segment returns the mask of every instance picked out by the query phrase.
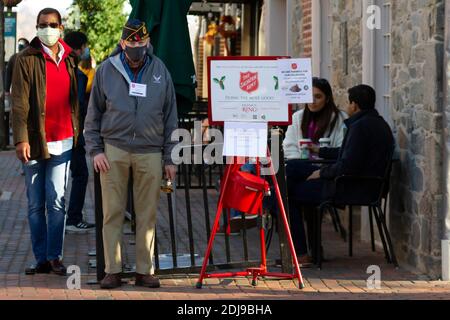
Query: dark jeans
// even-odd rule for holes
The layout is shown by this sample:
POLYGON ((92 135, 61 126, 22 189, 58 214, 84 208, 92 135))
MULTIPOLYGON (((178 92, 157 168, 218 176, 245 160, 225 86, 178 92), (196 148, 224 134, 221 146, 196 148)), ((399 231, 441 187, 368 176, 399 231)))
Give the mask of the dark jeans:
POLYGON ((49 260, 60 259, 63 254, 64 228, 65 216, 65 202, 64 195, 66 190, 71 156, 72 151, 70 150, 60 155, 51 155, 50 159, 34 160, 27 162, 24 166, 28 203, 28 217, 31 234, 32 247, 37 263, 43 263, 49 260))
POLYGON ((88 169, 86 159, 86 153, 85 149, 83 145, 79 145, 73 149, 72 155, 72 159, 70 167, 72 179, 72 187, 71 191, 68 211, 67 224, 70 225, 75 225, 82 221, 83 217, 82 214, 82 210, 84 206, 86 192, 88 181, 88 169))
POLYGON ((312 245, 315 238, 313 233, 314 227, 314 216, 319 213, 317 207, 321 204, 322 198, 321 199, 323 181, 319 179, 320 180, 315 180, 299 182, 289 194, 289 209, 291 232, 296 251, 299 256, 304 255, 308 253, 308 248, 312 250, 312 245), (308 243, 306 237, 308 235, 308 243))
POLYGON ((315 171, 320 169, 320 167, 316 165, 312 164, 299 160, 288 160, 286 164, 286 174, 288 186, 293 185, 298 182, 303 182, 315 171))
POLYGON ((310 248, 314 239, 313 229, 314 215, 317 214, 317 207, 322 202, 323 184, 323 180, 320 179, 307 181, 306 180, 313 172, 319 169, 317 166, 293 160, 287 163, 286 170, 288 188, 289 206, 289 211, 291 231, 292 236, 297 255, 304 255, 308 253, 308 243, 310 248), (308 242, 306 237, 308 234, 308 242))

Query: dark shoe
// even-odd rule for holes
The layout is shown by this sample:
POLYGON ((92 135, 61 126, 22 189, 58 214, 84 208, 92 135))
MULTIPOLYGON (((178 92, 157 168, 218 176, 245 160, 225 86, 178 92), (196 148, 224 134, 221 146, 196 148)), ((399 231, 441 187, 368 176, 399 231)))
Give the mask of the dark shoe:
MULTIPOLYGON (((241 228, 232 228, 230 222, 230 233, 227 235, 232 236, 239 236, 241 234, 240 229, 241 228)), ((222 227, 219 228, 216 234, 218 236, 225 236, 227 231, 227 229, 222 226, 222 227)))
POLYGON ((25 269, 25 274, 27 275, 42 274, 46 274, 50 273, 51 269, 51 266, 49 262, 47 260, 46 262, 33 265, 28 268, 25 269))
MULTIPOLYGON (((255 218, 247 219, 246 217, 245 222, 245 224, 241 217, 238 218, 235 218, 230 220, 230 236, 240 235, 241 234, 241 230, 254 228, 257 226, 257 219, 255 218)), ((222 236, 226 235, 226 228, 222 227, 218 230, 217 235, 222 236)))
POLYGON ((59 259, 55 259, 50 261, 51 269, 52 272, 58 275, 65 276, 67 275, 66 268, 59 259))
POLYGON ((158 278, 152 275, 144 275, 136 273, 136 276, 135 285, 138 286, 146 287, 151 288, 159 288, 160 286, 160 282, 158 278))
POLYGON ((106 274, 106 275, 100 283, 100 287, 103 289, 112 289, 120 287, 122 284, 121 280, 121 276, 118 272, 117 274, 106 274))
MULTIPOLYGON (((258 218, 258 214, 244 214, 244 219, 247 221, 252 220, 256 220, 258 218)), ((238 215, 233 217, 232 216, 230 220, 242 220, 242 218, 241 214, 238 215)))
POLYGON ((88 231, 91 229, 95 228, 95 224, 92 224, 85 221, 82 221, 76 224, 67 224, 65 230, 69 232, 79 233, 83 233, 88 231))
POLYGON ((245 215, 245 224, 244 221, 241 217, 235 218, 230 220, 230 226, 231 228, 236 230, 247 229, 255 228, 257 225, 258 216, 256 215, 245 215))
POLYGON ((299 256, 297 257, 299 265, 299 267, 304 268, 309 268, 313 266, 313 261, 312 257, 311 257, 307 255, 302 255, 304 256, 299 256))

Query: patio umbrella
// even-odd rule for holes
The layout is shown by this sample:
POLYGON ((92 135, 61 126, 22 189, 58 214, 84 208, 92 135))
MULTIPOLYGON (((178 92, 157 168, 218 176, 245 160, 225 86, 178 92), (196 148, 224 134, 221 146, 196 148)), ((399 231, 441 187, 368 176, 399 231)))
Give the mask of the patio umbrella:
POLYGON ((146 22, 151 35, 151 41, 156 55, 164 62, 171 74, 174 83, 177 96, 178 113, 180 114, 188 112, 192 110, 192 106, 195 99, 195 71, 188 25, 186 17, 193 0, 130 0, 132 11, 129 18, 136 18, 146 22))

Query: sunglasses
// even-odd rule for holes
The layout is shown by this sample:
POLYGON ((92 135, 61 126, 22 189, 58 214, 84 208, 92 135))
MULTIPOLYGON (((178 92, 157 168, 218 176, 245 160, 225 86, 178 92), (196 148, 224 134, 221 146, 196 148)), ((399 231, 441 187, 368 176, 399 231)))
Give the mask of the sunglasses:
POLYGON ((59 23, 40 23, 36 26, 39 28, 40 28, 44 29, 49 27, 55 29, 60 27, 59 23))

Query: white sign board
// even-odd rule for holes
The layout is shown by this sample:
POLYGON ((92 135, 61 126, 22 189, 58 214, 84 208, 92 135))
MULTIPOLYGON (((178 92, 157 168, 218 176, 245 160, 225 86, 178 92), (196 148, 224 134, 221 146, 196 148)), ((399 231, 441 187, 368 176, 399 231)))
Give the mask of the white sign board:
POLYGON ((267 151, 268 123, 260 123, 254 122, 250 123, 244 122, 225 122, 224 131, 224 144, 223 155, 226 156, 253 157, 267 157, 267 151))
POLYGON ((286 102, 282 102, 281 98, 278 74, 278 67, 277 60, 211 60, 210 69, 210 86, 211 120, 214 122, 240 121, 255 122, 289 122, 289 107, 286 102))
POLYGON ((280 92, 282 96, 281 100, 285 103, 297 104, 308 103, 313 103, 312 74, 312 66, 311 59, 278 59, 278 74, 280 81, 280 92))

